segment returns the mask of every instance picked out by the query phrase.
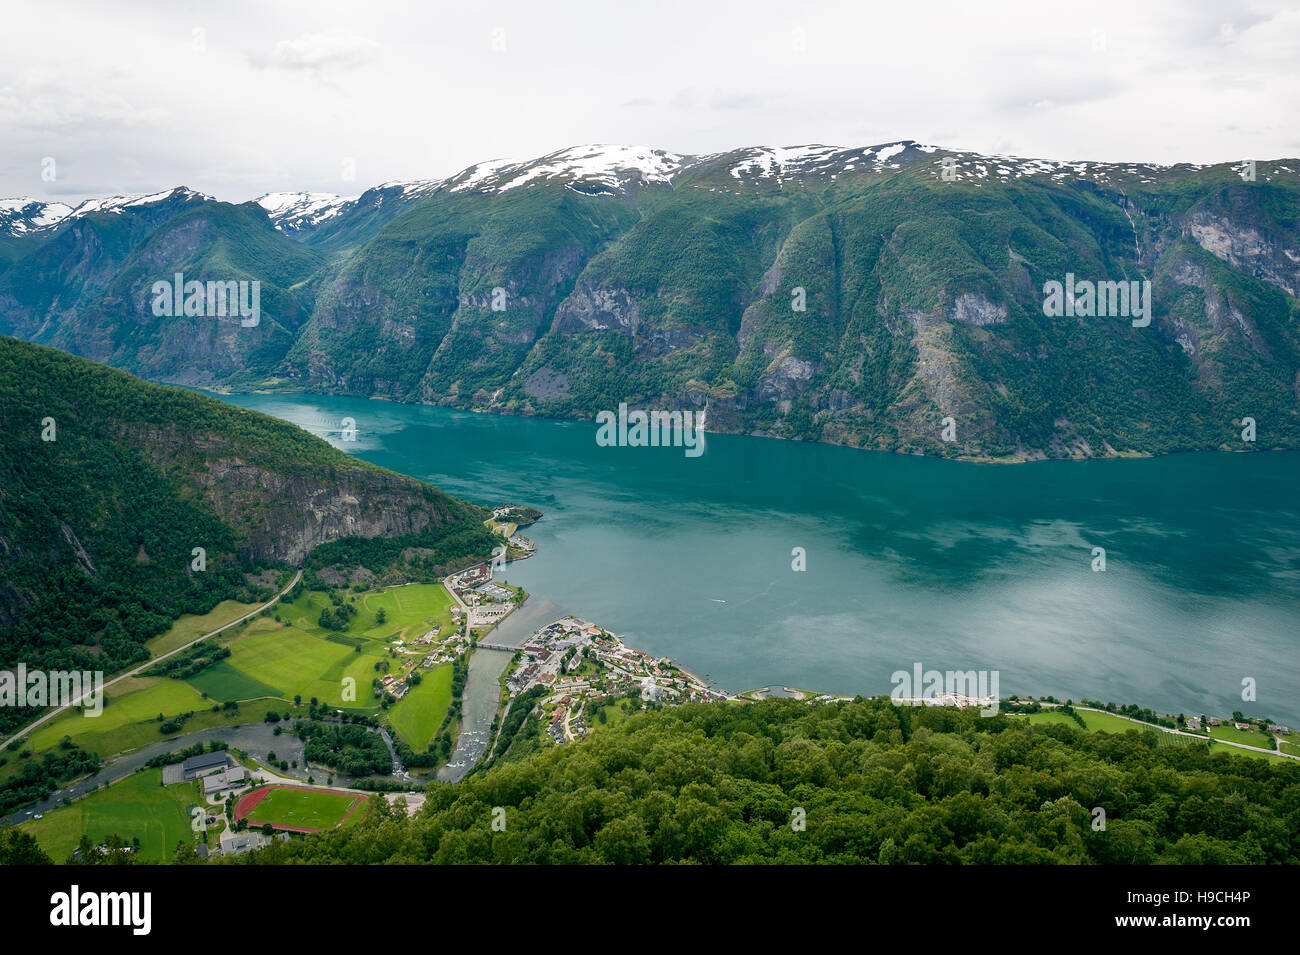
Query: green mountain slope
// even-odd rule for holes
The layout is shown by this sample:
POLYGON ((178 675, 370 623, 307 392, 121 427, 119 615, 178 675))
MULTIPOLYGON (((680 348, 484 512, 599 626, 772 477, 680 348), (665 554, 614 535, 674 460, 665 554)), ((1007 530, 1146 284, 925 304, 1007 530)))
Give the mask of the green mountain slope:
POLYGON ((256 572, 303 562, 318 546, 358 539, 384 539, 387 547, 352 548, 390 564, 404 547, 420 547, 425 566, 445 566, 488 555, 494 539, 483 526, 481 510, 421 482, 362 462, 292 425, 188 391, 145 383, 127 374, 53 350, 0 336, 0 423, 6 436, 0 455, 0 670, 25 662, 30 667, 113 670, 147 657, 143 642, 165 630, 179 614, 207 612, 222 599, 269 596, 268 582, 256 572), (206 566, 196 570, 194 548, 205 550, 206 566))
POLYGON ((1032 458, 1300 446, 1300 162, 1259 162, 1249 182, 1239 168, 1048 162, 964 154, 900 142, 886 147, 747 149, 701 158, 628 147, 579 147, 526 163, 477 166, 443 182, 372 189, 317 225, 296 223, 279 233, 260 208, 176 198, 119 215, 111 231, 90 217, 6 241, 8 263, 0 273, 0 327, 167 382, 349 393, 522 414, 585 418, 620 404, 708 410, 709 428, 944 456, 1032 458), (222 280, 261 276, 271 319, 255 330, 144 316, 148 281, 174 267, 222 280), (1044 314, 1045 285, 1070 276, 1090 282, 1150 282, 1150 321, 1044 314), (1241 441, 1244 418, 1256 421, 1256 442, 1241 441))

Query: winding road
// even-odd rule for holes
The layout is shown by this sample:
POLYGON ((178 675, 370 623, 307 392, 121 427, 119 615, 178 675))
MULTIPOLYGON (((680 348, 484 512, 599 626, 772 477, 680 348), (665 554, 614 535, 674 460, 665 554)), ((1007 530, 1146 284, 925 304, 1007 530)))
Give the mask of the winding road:
MULTIPOLYGON (((239 624, 263 612, 277 604, 285 594, 295 586, 302 578, 302 569, 299 567, 290 583, 265 604, 234 620, 183 645, 149 660, 133 669, 113 678, 102 685, 103 690, 121 681, 138 675, 159 663, 239 624)), ((7 747, 15 741, 20 739, 69 708, 78 704, 95 690, 87 690, 78 698, 51 710, 0 744, 0 749, 7 747)))

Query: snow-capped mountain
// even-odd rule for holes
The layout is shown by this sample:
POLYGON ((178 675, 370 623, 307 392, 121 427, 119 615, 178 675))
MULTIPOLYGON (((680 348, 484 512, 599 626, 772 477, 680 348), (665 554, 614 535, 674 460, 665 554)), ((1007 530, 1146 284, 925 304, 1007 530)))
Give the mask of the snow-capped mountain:
MULTIPOLYGON (((702 179, 712 191, 783 188, 788 184, 831 183, 846 176, 881 176, 923 163, 933 176, 976 185, 1036 177, 1059 183, 1084 179, 1099 183, 1153 183, 1171 168, 1152 164, 1044 160, 952 150, 906 140, 869 146, 849 147, 819 144, 745 147, 722 153, 689 156, 647 146, 590 144, 569 147, 532 159, 501 158, 477 163, 449 177, 383 183, 354 196, 308 191, 267 193, 256 199, 278 231, 313 242, 354 228, 360 220, 371 232, 415 200, 440 192, 464 196, 508 194, 525 187, 558 183, 588 196, 630 195, 629 191, 652 186, 672 187, 685 177, 702 179)), ((19 236, 44 233, 66 222, 91 213, 111 213, 179 198, 207 200, 211 197, 184 187, 151 194, 88 199, 75 206, 30 198, 0 199, 0 235, 19 236)), ((1278 166, 1262 176, 1296 174, 1289 166, 1278 166)))
POLYGON ((128 208, 150 205, 166 201, 211 200, 209 195, 181 186, 153 194, 116 196, 83 200, 74 207, 60 202, 49 202, 28 198, 0 199, 0 234, 19 236, 50 230, 67 221, 93 213, 120 214, 128 208))
POLYGON ((48 228, 60 222, 73 212, 73 207, 61 202, 49 203, 31 198, 13 198, 0 200, 0 234, 18 236, 48 228))
POLYGON ((644 146, 612 145, 584 145, 563 149, 530 161, 502 159, 477 164, 446 180, 451 191, 505 192, 534 181, 564 180, 570 183, 583 183, 600 191, 612 192, 633 186, 654 183, 669 184, 690 157, 644 146))
POLYGON ((358 197, 348 197, 322 192, 276 192, 266 194, 254 200, 265 210, 277 229, 287 233, 292 233, 316 226, 340 214, 348 205, 356 202, 358 197))
POLYGON ((903 140, 868 146, 753 146, 701 156, 639 146, 574 146, 535 158, 486 160, 448 177, 382 183, 353 198, 328 192, 276 192, 248 202, 211 201, 190 190, 90 200, 72 209, 32 198, 0 204, 0 332, 86 353, 150 378, 207 387, 283 386, 514 413, 586 418, 629 397, 710 407, 710 427, 908 452, 936 446, 935 424, 950 414, 980 437, 952 451, 976 457, 1066 457, 1224 447, 1238 433, 1225 424, 1253 409, 1278 447, 1300 448, 1300 419, 1294 413, 1300 339, 1293 318, 1300 282, 1300 241, 1291 212, 1300 200, 1300 159, 1279 159, 1204 167, 1036 160, 949 149, 903 140), (201 281, 258 280, 268 317, 253 330, 178 322, 147 307, 151 285, 180 271, 201 281), (1125 322, 1059 321, 1044 313, 1043 289, 1072 273, 1092 282, 1151 282, 1125 322), (1154 431, 1149 409, 1165 409, 1154 431))

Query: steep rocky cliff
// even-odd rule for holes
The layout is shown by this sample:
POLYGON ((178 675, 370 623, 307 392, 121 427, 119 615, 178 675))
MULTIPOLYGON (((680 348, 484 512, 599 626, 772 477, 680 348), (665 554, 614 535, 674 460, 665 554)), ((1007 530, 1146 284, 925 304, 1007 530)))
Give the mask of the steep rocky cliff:
POLYGON ((1300 162, 1285 160, 1205 167, 1053 162, 973 155, 902 142, 872 147, 751 148, 699 158, 636 147, 575 147, 526 163, 484 164, 442 181, 385 185, 353 199, 273 197, 237 208, 186 194, 14 233, 14 258, 0 275, 0 328, 166 381, 338 392, 512 413, 585 418, 620 404, 709 409, 712 428, 925 454, 1026 459, 1199 449, 1300 447, 1300 162), (140 316, 146 280, 177 265, 217 278, 262 276, 275 294, 272 321, 260 329, 225 328, 205 319, 156 320, 140 316), (1087 283, 1150 283, 1150 314, 1135 325, 1127 314, 1045 312, 1046 288, 1071 277, 1087 283), (1240 439, 1246 417, 1258 424, 1255 442, 1240 439))

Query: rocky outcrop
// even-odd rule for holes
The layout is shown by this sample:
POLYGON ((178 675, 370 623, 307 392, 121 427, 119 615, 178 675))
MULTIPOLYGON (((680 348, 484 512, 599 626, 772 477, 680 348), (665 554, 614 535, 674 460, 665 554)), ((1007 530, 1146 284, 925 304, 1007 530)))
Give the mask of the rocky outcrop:
POLYGON ((1295 236, 1271 235, 1267 226, 1255 226, 1234 222, 1226 216, 1209 210, 1198 210, 1189 216, 1184 226, 1186 234, 1202 248, 1233 266, 1277 287, 1293 298, 1300 294, 1300 244, 1295 236))
POLYGON ((572 334, 580 332, 611 329, 634 336, 641 323, 636 303, 630 292, 623 288, 578 288, 557 307, 553 329, 558 334, 572 334))
POLYGON ((350 460, 332 467, 268 466, 248 461, 247 456, 232 454, 226 441, 201 434, 183 437, 169 429, 125 427, 124 435, 158 466, 184 459, 187 447, 193 449, 186 480, 215 515, 241 534, 245 556, 251 560, 280 560, 298 564, 317 546, 346 538, 389 538, 422 532, 467 518, 466 506, 415 479, 350 460))

